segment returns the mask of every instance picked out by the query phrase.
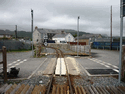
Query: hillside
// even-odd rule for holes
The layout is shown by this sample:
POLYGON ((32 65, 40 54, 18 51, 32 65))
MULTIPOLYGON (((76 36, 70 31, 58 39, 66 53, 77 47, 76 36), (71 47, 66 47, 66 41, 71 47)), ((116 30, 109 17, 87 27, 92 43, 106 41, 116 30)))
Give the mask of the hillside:
MULTIPOLYGON (((60 29, 58 30, 62 30, 67 33, 71 33, 73 35, 77 35, 77 31, 76 30, 68 29, 60 29)), ((84 34, 89 34, 91 33, 82 32, 84 31, 79 31, 79 36, 82 36, 84 34)))
MULTIPOLYGON (((23 31, 17 31, 17 34, 18 38, 24 38, 31 39, 32 37, 32 33, 31 32, 23 31)), ((74 37, 75 36, 77 35, 77 31, 76 30, 66 29, 59 29, 57 30, 62 30, 67 33, 71 33, 74 37)), ((15 31, 6 30, 7 33, 10 33, 14 38, 15 36, 15 31)), ((79 36, 82 36, 84 34, 89 34, 91 33, 82 32, 84 31, 79 31, 79 36)))
MULTIPOLYGON (((17 37, 20 38, 24 38, 31 39, 32 37, 32 33, 31 32, 21 31, 17 31, 17 37)), ((15 31, 11 31, 7 30, 5 31, 10 34, 14 37, 15 37, 15 31)))

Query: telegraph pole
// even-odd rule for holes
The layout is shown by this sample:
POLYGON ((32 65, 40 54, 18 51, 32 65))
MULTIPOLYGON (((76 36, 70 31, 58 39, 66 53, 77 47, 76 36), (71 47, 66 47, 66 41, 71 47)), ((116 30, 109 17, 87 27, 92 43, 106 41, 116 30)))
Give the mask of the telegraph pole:
POLYGON ((77 26, 77 57, 78 55, 78 51, 79 47, 78 49, 79 43, 79 21, 80 17, 78 15, 77 26))
POLYGON ((31 8, 31 26, 32 38, 32 58, 34 56, 33 47, 33 10, 31 8))
POLYGON ((15 25, 15 38, 17 41, 17 25, 15 25))
MULTIPOLYGON (((120 50, 119 55, 120 53, 119 58, 119 84, 121 81, 121 75, 122 61, 122 43, 123 29, 123 17, 125 14, 123 14, 123 0, 120 0, 120 19, 121 17, 120 24, 120 50)), ((125 3, 125 2, 124 1, 124 3, 125 3)))
POLYGON ((111 35, 110 42, 110 50, 112 50, 112 5, 111 8, 111 17, 110 21, 111 19, 110 28, 110 37, 111 35))

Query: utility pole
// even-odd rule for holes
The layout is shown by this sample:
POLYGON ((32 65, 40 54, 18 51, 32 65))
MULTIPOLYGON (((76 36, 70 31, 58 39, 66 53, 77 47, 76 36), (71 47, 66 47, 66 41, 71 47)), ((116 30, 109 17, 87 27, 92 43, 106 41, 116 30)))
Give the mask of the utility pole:
POLYGON ((17 41, 17 25, 15 25, 15 38, 17 41))
POLYGON ((112 50, 112 5, 111 8, 111 16, 110 21, 111 19, 110 28, 110 38, 111 36, 110 41, 110 50, 112 50))
POLYGON ((79 55, 78 52, 79 40, 79 21, 80 17, 78 15, 77 24, 77 57, 79 55))
POLYGON ((33 10, 31 8, 31 26, 32 38, 32 58, 34 56, 33 47, 33 10))
MULTIPOLYGON (((120 84, 121 81, 121 75, 122 61, 122 44, 123 30, 123 17, 125 14, 123 14, 123 0, 120 0, 120 19, 121 17, 120 24, 120 46, 119 59, 119 79, 118 80, 120 84)), ((125 3, 125 2, 124 1, 124 3, 125 3)), ((124 9, 124 11, 125 11, 125 10, 124 9)))

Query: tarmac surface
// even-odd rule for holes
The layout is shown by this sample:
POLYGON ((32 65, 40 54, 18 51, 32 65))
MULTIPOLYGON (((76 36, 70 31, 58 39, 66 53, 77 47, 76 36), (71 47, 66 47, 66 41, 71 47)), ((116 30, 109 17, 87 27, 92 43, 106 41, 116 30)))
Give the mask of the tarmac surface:
MULTIPOLYGON (((21 78, 29 78, 29 77, 37 74, 40 73, 42 74, 44 70, 45 70, 49 63, 51 63, 51 58, 55 58, 55 56, 54 55, 50 55, 44 56, 40 58, 33 58, 31 57, 32 53, 32 51, 28 51, 26 52, 13 52, 7 53, 7 64, 8 72, 11 67, 21 68, 20 69, 20 71, 18 77, 21 78)), ((75 56, 69 56, 75 58, 76 62, 82 66, 83 68, 87 70, 88 69, 111 69, 117 73, 118 73, 119 57, 119 51, 102 50, 98 50, 92 49, 92 57, 79 56, 81 57, 77 58, 73 57, 75 56)), ((47 52, 51 53, 56 52, 52 49, 48 48, 43 52, 47 52)), ((2 59, 2 55, 0 52, 0 62, 2 59)), ((2 65, 0 65, 0 68, 2 72, 2 65)), ((66 50, 62 50, 65 52, 67 52, 66 50)), ((80 69, 81 71, 84 69, 80 69)), ((71 52, 71 51, 67 51, 69 52, 71 52)))

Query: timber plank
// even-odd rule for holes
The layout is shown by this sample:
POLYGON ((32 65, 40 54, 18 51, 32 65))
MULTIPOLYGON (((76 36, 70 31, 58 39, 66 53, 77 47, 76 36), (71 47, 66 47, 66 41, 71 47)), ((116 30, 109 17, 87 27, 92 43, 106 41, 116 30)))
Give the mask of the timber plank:
POLYGON ((82 94, 81 88, 79 87, 77 87, 79 93, 77 94, 82 94))
POLYGON ((8 85, 9 84, 6 84, 0 88, 0 93, 3 93, 5 89, 8 85))
POLYGON ((86 94, 86 93, 82 86, 80 86, 82 91, 82 94, 86 94))
POLYGON ((57 86, 53 85, 52 94, 56 94, 56 87, 57 86))
POLYGON ((13 88, 13 91, 9 94, 15 94, 15 93, 21 86, 21 84, 18 84, 14 90, 13 88))
POLYGON ((9 85, 5 88, 4 93, 8 90, 9 90, 10 87, 11 89, 12 84, 9 85))
POLYGON ((17 85, 15 84, 11 86, 10 89, 9 89, 4 93, 6 94, 10 94, 12 90, 13 92, 14 88, 16 88, 17 85))
POLYGON ((19 89, 14 93, 16 94, 20 94, 23 89, 24 89, 25 85, 26 84, 22 84, 19 89))
POLYGON ((54 58, 53 58, 49 61, 51 61, 43 72, 44 75, 51 75, 53 73, 53 69, 54 69, 56 63, 56 59, 54 58))
POLYGON ((97 90, 96 90, 94 86, 91 86, 91 87, 95 93, 95 94, 99 94, 97 90))
POLYGON ((75 92, 75 94, 78 94, 77 88, 78 87, 74 86, 75 92))
POLYGON ((26 94, 31 94, 34 87, 33 85, 30 85, 29 89, 27 90, 26 94))
POLYGON ((28 89, 29 89, 29 85, 27 84, 22 91, 21 94, 25 94, 28 89))

